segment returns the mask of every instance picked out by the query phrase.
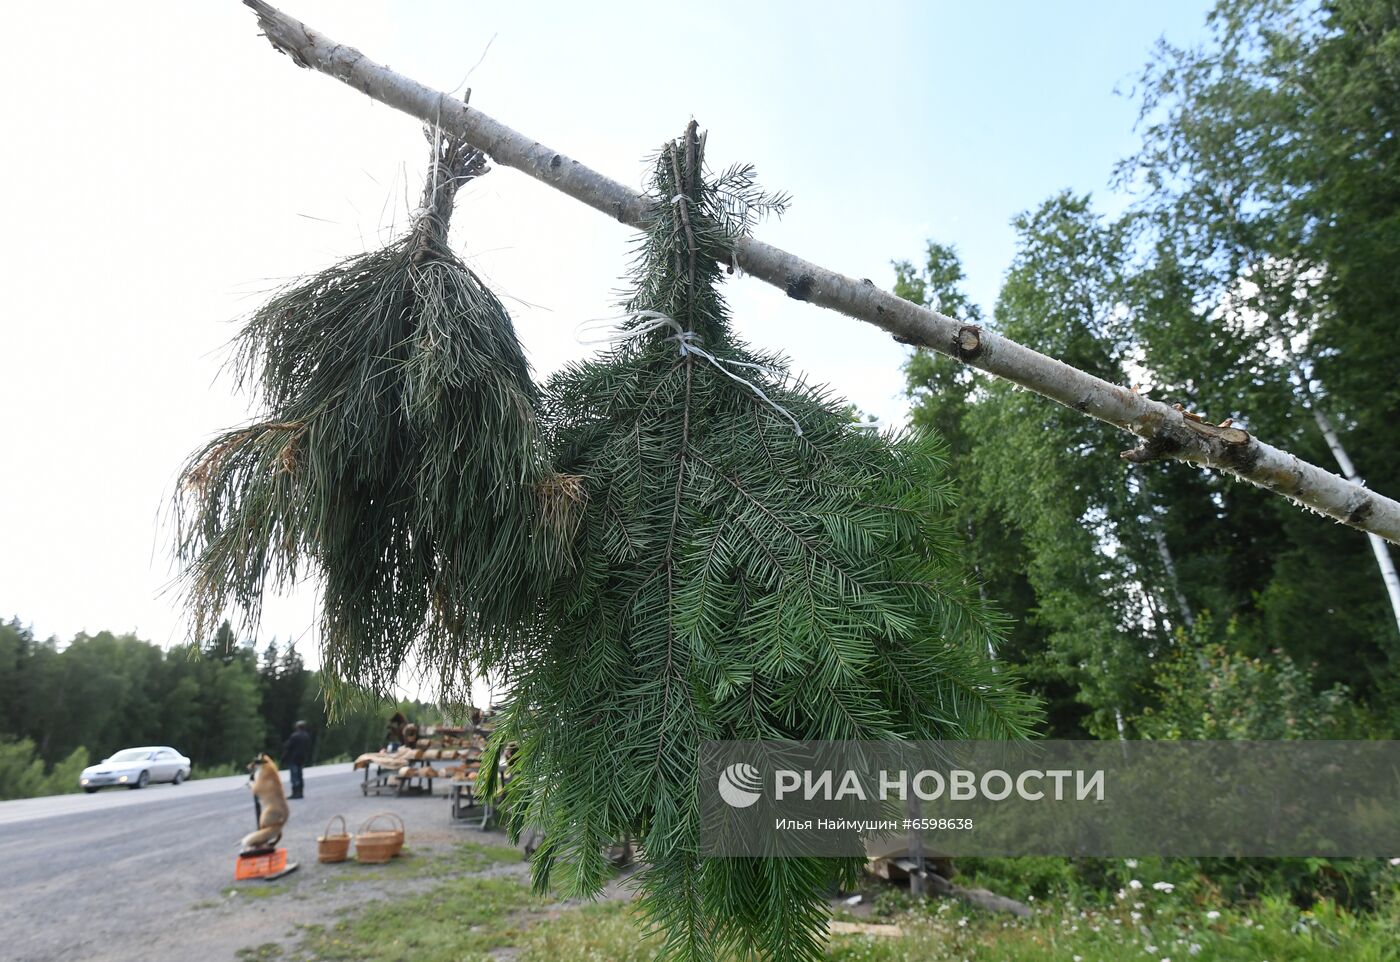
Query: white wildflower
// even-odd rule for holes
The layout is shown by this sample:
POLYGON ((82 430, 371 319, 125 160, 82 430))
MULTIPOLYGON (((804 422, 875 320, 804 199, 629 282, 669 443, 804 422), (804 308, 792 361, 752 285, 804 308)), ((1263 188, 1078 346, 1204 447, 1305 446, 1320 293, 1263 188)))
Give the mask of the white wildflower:
POLYGON ((1171 893, 1174 889, 1174 884, 1166 881, 1161 881, 1153 883, 1152 888, 1165 893, 1171 893))
POLYGON ((1213 921, 1220 919, 1221 913, 1217 910, 1209 910, 1206 914, 1206 918, 1213 921))
POLYGON ((1128 887, 1134 891, 1142 889, 1142 884, 1138 879, 1133 879, 1128 882, 1128 887))

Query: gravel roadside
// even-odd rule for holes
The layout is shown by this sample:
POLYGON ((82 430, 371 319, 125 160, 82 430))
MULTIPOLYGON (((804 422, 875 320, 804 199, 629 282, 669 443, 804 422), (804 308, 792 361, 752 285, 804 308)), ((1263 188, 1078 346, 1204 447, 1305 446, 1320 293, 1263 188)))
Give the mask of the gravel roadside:
MULTIPOLYGON (((463 842, 505 847, 505 836, 452 821, 445 796, 362 796, 358 774, 341 765, 307 770, 306 799, 295 801, 283 843, 299 870, 276 882, 233 882, 238 840, 253 827, 253 809, 245 778, 214 779, 182 785, 0 803, 0 864, 7 865, 0 919, 5 934, 0 956, 20 962, 54 962, 81 958, 93 962, 184 962, 194 956, 207 960, 235 958, 239 948, 294 941, 298 925, 328 921, 341 910, 441 880, 439 864, 463 842), (333 814, 344 814, 352 832, 370 815, 388 809, 405 819, 407 843, 405 857, 386 867, 317 863, 315 840, 333 814)), ((495 864, 491 873, 526 874, 524 861, 495 864)))

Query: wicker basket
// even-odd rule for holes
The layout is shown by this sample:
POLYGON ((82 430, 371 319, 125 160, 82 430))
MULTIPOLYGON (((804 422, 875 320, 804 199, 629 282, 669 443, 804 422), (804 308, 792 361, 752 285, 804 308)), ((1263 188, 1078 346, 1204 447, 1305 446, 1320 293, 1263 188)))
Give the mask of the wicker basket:
POLYGON ((401 852, 404 842, 404 825, 402 819, 392 812, 383 812, 372 816, 364 822, 355 838, 357 860, 366 863, 385 863, 401 852), (396 828, 388 829, 376 828, 374 824, 382 819, 397 824, 396 828))
POLYGON ((397 823, 396 838, 394 838, 392 856, 397 857, 401 852, 405 843, 405 826, 401 817, 393 813, 387 813, 391 819, 397 823))
POLYGON ((342 862, 347 859, 351 840, 344 817, 338 813, 328 821, 324 835, 317 837, 318 851, 318 861, 324 863, 331 863, 342 862), (330 828, 338 820, 340 824, 340 832, 333 833, 330 828))

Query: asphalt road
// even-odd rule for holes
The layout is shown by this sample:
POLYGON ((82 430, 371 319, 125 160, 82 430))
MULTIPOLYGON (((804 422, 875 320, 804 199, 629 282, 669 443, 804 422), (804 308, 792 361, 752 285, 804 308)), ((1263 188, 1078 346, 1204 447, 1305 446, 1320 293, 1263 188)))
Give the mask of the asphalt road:
MULTIPOLYGON (((239 838, 254 827, 254 813, 246 775, 132 789, 0 802, 0 959, 30 962, 57 960, 136 960, 233 958, 232 938, 236 944, 257 944, 276 934, 260 931, 256 915, 244 921, 202 909, 229 902, 239 838), (213 929, 236 924, 235 932, 214 933, 213 929)), ((291 817, 282 842, 300 868, 295 877, 302 886, 334 867, 316 864, 316 839, 333 813, 346 815, 351 833, 371 813, 391 808, 407 821, 409 844, 446 844, 464 836, 461 823, 452 826, 445 797, 404 798, 361 796, 360 774, 343 764, 306 769, 306 799, 291 802, 291 817)))
MULTIPOLYGON (((248 808, 251 831, 251 804, 248 800, 247 775, 189 781, 179 786, 155 783, 142 790, 132 790, 120 787, 107 788, 91 795, 83 793, 0 802, 0 827, 16 823, 77 814, 88 815, 154 804, 158 805, 203 796, 218 796, 227 801, 238 799, 248 808)), ((318 778, 352 771, 348 764, 313 767, 304 771, 308 778, 318 778)), ((0 844, 9 837, 7 833, 0 837, 0 844)), ((284 773, 284 786, 288 782, 284 773)))

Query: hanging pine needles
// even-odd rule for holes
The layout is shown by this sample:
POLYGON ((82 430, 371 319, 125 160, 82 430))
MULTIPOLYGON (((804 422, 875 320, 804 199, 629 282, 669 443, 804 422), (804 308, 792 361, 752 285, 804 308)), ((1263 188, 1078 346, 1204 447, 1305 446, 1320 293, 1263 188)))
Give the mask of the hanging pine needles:
POLYGON ((333 678, 384 692, 413 654, 449 687, 498 661, 512 639, 527 633, 549 563, 550 531, 567 529, 569 485, 545 476, 537 429, 538 392, 504 306, 447 246, 447 231, 457 189, 487 169, 482 153, 431 130, 432 160, 421 209, 410 234, 380 250, 353 257, 278 293, 250 318, 237 338, 232 367, 266 412, 264 418, 216 437, 185 464, 176 501, 177 543, 195 629, 203 633, 232 606, 256 624, 265 587, 284 588, 307 574, 320 578, 323 664, 333 678), (538 525, 542 498, 552 525, 538 525))
POLYGON ((665 146, 655 165, 649 228, 639 247, 628 321, 614 349, 552 377, 543 404, 557 471, 582 478, 588 501, 573 547, 574 577, 560 583, 550 603, 550 632, 512 669, 513 688, 496 743, 516 742, 508 793, 515 831, 529 824, 545 832, 533 865, 537 885, 559 884, 568 894, 595 894, 609 875, 602 849, 616 838, 635 836, 648 863, 639 878, 646 912, 675 958, 708 959, 730 951, 786 960, 818 958, 823 944, 824 896, 831 882, 860 868, 858 860, 699 858, 696 762, 699 742, 709 739, 849 739, 1014 737, 1027 730, 1031 708, 985 658, 1001 627, 968 586, 945 519, 950 489, 937 441, 853 430, 841 400, 788 377, 782 358, 754 353, 732 334, 718 283, 735 241, 755 217, 784 205, 757 190, 749 168, 733 168, 709 180, 702 172, 703 140, 692 123, 681 142, 665 146))

